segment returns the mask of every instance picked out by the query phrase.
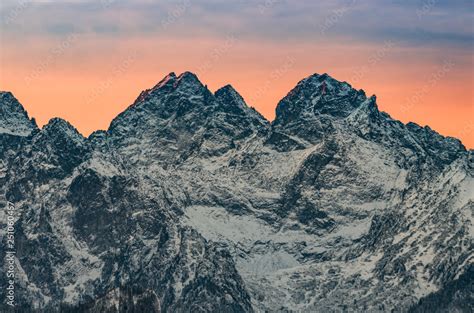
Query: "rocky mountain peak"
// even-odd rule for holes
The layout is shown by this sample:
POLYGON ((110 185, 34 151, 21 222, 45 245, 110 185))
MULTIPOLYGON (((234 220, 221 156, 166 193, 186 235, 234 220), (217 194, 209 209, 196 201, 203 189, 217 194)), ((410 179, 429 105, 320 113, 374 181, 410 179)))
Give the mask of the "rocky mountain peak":
POLYGON ((242 96, 230 85, 226 85, 215 92, 214 96, 217 101, 216 116, 220 116, 220 118, 216 119, 222 126, 231 128, 235 138, 243 138, 255 133, 265 134, 270 124, 262 115, 253 108, 248 106, 242 96), (235 131, 240 134, 236 135, 235 131))
POLYGON ((234 88, 234 87, 229 84, 217 90, 214 94, 215 98, 221 103, 225 111, 231 113, 242 114, 251 116, 254 119, 258 119, 263 124, 268 124, 269 122, 259 113, 255 109, 248 106, 243 98, 234 88))
POLYGON ((67 149, 72 150, 76 149, 83 150, 87 150, 87 140, 78 131, 75 127, 65 120, 61 118, 53 118, 44 126, 39 134, 34 139, 35 142, 48 142, 57 149, 61 151, 67 149))
POLYGON ((161 81, 150 90, 150 94, 158 90, 163 91, 171 92, 173 91, 188 92, 192 93, 197 92, 204 88, 204 85, 201 83, 196 74, 186 71, 188 72, 184 72, 178 76, 173 72, 164 77, 161 81))
POLYGON ((331 97, 343 97, 355 90, 351 85, 344 81, 339 81, 335 79, 326 73, 322 74, 318 74, 316 73, 300 81, 292 92, 305 91, 312 94, 313 98, 320 96, 331 97))
POLYGON ((67 121, 61 118, 53 118, 49 120, 49 122, 42 128, 42 132, 44 132, 54 134, 59 134, 75 138, 85 139, 78 131, 74 126, 67 121))
POLYGON ((60 118, 53 118, 38 132, 33 136, 31 141, 33 150, 38 161, 43 164, 48 164, 47 168, 41 170, 41 175, 45 180, 49 177, 55 177, 62 178, 71 173, 71 171, 86 159, 90 151, 90 146, 88 141, 79 133, 75 127, 65 120, 60 118))
POLYGON ((202 84, 196 75, 190 72, 185 72, 177 76, 173 71, 167 75, 161 80, 153 87, 149 89, 143 90, 135 101, 132 106, 138 105, 141 103, 152 101, 166 96, 173 93, 177 92, 183 95, 200 95, 206 92, 207 88, 202 84))
POLYGON ((15 98, 11 92, 0 91, 0 134, 4 133, 19 136, 27 136, 31 134, 31 132, 37 128, 36 122, 32 119, 30 119, 27 113, 19 101, 15 98))
POLYGON ((167 75, 157 84, 149 91, 153 91, 161 89, 165 89, 168 91, 175 90, 178 88, 188 87, 189 88, 200 88, 204 87, 198 78, 196 74, 187 71, 177 76, 173 71, 167 75))
POLYGON ((275 124, 288 124, 303 119, 311 119, 319 115, 326 115, 338 118, 342 118, 346 117, 353 112, 355 108, 359 107, 361 103, 367 99, 364 91, 354 89, 349 83, 339 81, 326 74, 313 74, 299 82, 295 88, 284 98, 280 102, 277 106, 275 124))
POLYGON ((256 134, 262 135, 266 133, 270 123, 253 108, 248 107, 244 100, 236 90, 230 85, 224 86, 213 94, 201 83, 196 75, 190 72, 185 72, 177 76, 171 72, 153 88, 144 92, 133 105, 114 120, 108 130, 108 134, 114 143, 124 147, 124 143, 137 138, 149 140, 157 143, 156 147, 152 146, 149 153, 160 154, 163 159, 181 162, 192 155, 203 154, 208 156, 213 155, 220 155, 234 148, 237 141, 244 141, 256 134))
POLYGON ((236 91, 232 85, 228 84, 219 89, 214 93, 215 97, 222 100, 226 100, 226 102, 232 103, 236 103, 236 102, 240 103, 244 101, 241 95, 236 91))
POLYGON ((237 113, 242 112, 249 109, 242 96, 230 85, 227 85, 217 90, 214 94, 215 98, 220 102, 227 112, 232 112, 237 113))
POLYGON ((178 83, 187 84, 195 84, 203 86, 196 74, 193 73, 188 71, 185 71, 177 77, 177 81, 178 83))
POLYGON ((172 87, 176 81, 176 74, 173 72, 172 72, 167 75, 152 88, 151 90, 154 90, 169 86, 172 87))

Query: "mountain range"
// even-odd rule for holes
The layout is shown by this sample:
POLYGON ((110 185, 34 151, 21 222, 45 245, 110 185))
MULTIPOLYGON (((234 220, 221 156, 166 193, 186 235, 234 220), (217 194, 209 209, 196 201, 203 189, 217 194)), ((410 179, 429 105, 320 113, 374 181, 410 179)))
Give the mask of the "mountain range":
MULTIPOLYGON (((445 137, 426 126, 397 121, 378 109, 376 98, 324 74, 314 74, 300 81, 277 105, 275 121, 270 122, 248 105, 230 84, 213 93, 190 71, 179 75, 171 73, 152 88, 142 91, 134 103, 112 121, 108 129, 97 131, 85 138, 69 122, 55 117, 40 129, 11 92, 0 92, 0 202, 4 210, 0 210, 0 271, 1 299, 8 297, 7 256, 7 207, 14 207, 15 308, 17 312, 472 312, 474 308, 474 248, 474 150, 467 150, 457 138, 445 137)), ((8 303, 2 300, 0 312, 14 311, 8 303)))

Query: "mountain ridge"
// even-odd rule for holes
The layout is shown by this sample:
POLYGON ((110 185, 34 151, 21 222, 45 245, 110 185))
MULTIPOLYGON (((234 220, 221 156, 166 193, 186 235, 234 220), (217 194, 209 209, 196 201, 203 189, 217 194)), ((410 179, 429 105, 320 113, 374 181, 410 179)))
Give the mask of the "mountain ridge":
MULTIPOLYGON (((109 128, 114 119, 138 103, 143 101, 148 94, 162 87, 170 86, 170 82, 174 89, 175 88, 174 84, 179 82, 183 78, 190 78, 202 86, 204 87, 195 73, 189 72, 184 72, 177 76, 175 72, 171 72, 167 75, 151 88, 142 91, 134 102, 130 106, 126 108, 113 119, 109 125, 109 128)), ((338 81, 326 73, 322 74, 314 73, 299 81, 295 87, 287 93, 283 100, 296 90, 300 86, 309 80, 316 78, 325 81, 327 80, 341 84, 353 88, 350 84, 345 81, 338 81)), ((274 120, 268 120, 255 109, 247 105, 245 101, 238 91, 230 84, 224 86, 219 88, 213 93, 214 95, 222 89, 230 88, 242 99, 245 106, 254 110, 268 123, 275 124, 277 117, 276 115, 274 120)), ((461 141, 460 139, 452 136, 445 136, 440 134, 435 130, 430 128, 429 125, 422 126, 414 122, 410 121, 403 124, 407 126, 411 125, 418 128, 426 128, 447 139, 455 139, 461 141)), ((0 91, 0 95, 10 95, 21 107, 24 112, 27 112, 25 108, 13 95, 11 91, 0 91)), ((106 129, 97 129, 88 136, 81 135, 87 138, 93 133, 99 131, 106 131, 106 129)), ((365 92, 361 89, 357 90, 360 95, 365 97, 365 92)), ((56 118, 63 119, 59 117, 54 117, 49 120, 51 120, 56 118)), ((380 112, 384 114, 388 114, 382 111, 380 112)), ((467 150, 474 150, 472 149, 464 148, 467 150)), ((276 110, 278 110, 278 106, 277 104, 276 110)), ((374 94, 371 98, 376 96, 374 94)), ((43 127, 47 125, 47 122, 43 127)))
MULTIPOLYGON (((24 136, 0 133, 0 204, 11 202, 16 207, 15 238, 17 250, 16 297, 20 310, 38 312, 190 312, 255 312, 402 311, 422 311, 445 299, 447 309, 469 308, 471 301, 474 219, 474 155, 457 140, 443 137, 430 129, 399 122, 377 109, 376 98, 323 75, 313 75, 303 80, 280 102, 278 120, 272 124, 250 107, 232 87, 226 86, 212 93, 191 73, 168 75, 154 87, 142 93, 132 105, 113 120, 108 130, 98 130, 85 139, 69 122, 58 118, 24 136)), ((6 212, 0 211, 0 235, 6 228, 6 212)), ((13 115, 23 125, 30 125, 29 118, 22 113, 13 115)), ((6 272, 0 266, 0 284, 6 284, 6 272)), ((4 262, 4 242, 0 240, 0 259, 4 262)))

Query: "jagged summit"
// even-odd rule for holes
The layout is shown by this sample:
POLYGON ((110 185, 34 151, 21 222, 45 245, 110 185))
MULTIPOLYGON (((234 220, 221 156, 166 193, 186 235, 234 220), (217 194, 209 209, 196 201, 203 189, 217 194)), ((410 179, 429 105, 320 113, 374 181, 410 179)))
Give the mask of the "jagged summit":
POLYGON ((199 80, 196 75, 190 72, 185 72, 177 76, 173 73, 169 74, 153 88, 142 93, 138 100, 130 107, 113 120, 107 133, 113 142, 125 142, 137 137, 141 140, 153 141, 157 144, 149 150, 149 154, 160 155, 163 160, 177 162, 181 162, 194 154, 221 155, 234 148, 237 142, 251 138, 256 134, 263 136, 269 127, 269 122, 262 117, 258 112, 248 106, 236 90, 229 85, 220 89, 213 94, 199 80))
POLYGON ((197 75, 191 72, 187 71, 185 71, 177 77, 177 81, 179 82, 195 84, 198 84, 202 85, 197 75))
MULTIPOLYGON (((290 93, 295 92, 301 89, 305 89, 313 91, 315 96, 319 95, 323 96, 327 96, 342 97, 355 90, 350 84, 344 81, 340 81, 332 77, 326 73, 321 74, 315 73, 301 80, 297 85, 290 93)), ((366 94, 361 90, 359 91, 363 94, 366 94)))
POLYGON ((50 119, 47 124, 43 126, 42 131, 48 132, 51 133, 61 133, 65 135, 67 135, 66 134, 71 136, 85 138, 80 133, 73 125, 63 118, 56 117, 51 119, 50 119))
POLYGON ((30 119, 26 111, 19 101, 15 98, 11 92, 0 91, 0 134, 4 133, 19 136, 26 136, 30 135, 33 130, 37 129, 36 123, 34 119, 30 119))
POLYGON ((229 84, 217 90, 214 94, 215 98, 223 104, 228 110, 233 111, 239 111, 244 110, 248 107, 245 101, 241 95, 229 84))
POLYGON ((203 93, 206 89, 195 74, 190 72, 185 72, 177 76, 173 71, 167 75, 161 80, 153 87, 149 89, 143 90, 131 106, 133 106, 144 102, 149 101, 156 97, 160 97, 160 96, 174 92, 187 93, 203 93))
POLYGON ((214 94, 217 97, 224 95, 224 96, 228 95, 232 97, 240 98, 244 99, 241 96, 230 83, 218 89, 214 94))
MULTIPOLYGON (((368 98, 362 89, 356 90, 347 82, 337 80, 326 73, 321 74, 315 73, 301 80, 276 106, 276 119, 271 123, 276 130, 286 129, 286 133, 299 133, 298 128, 307 129, 309 123, 311 129, 310 133, 320 133, 315 137, 320 137, 322 130, 330 128, 327 118, 344 118, 351 116, 348 121, 380 122, 380 116, 389 117, 386 113, 378 111, 375 95, 368 98)), ((117 119, 134 111, 154 112, 163 116, 182 115, 191 110, 210 113, 215 111, 212 107, 218 103, 225 112, 245 115, 258 124, 266 125, 270 122, 253 108, 248 107, 243 98, 230 84, 223 86, 212 94, 194 73, 187 71, 177 75, 172 71, 151 88, 143 91, 129 108, 117 116, 111 123, 109 129, 113 127, 117 119), (212 110, 202 109, 210 106, 212 110)), ((27 136, 34 130, 38 128, 34 119, 29 119, 27 112, 10 91, 0 91, 1 104, 0 109, 0 133, 13 134, 19 136, 27 136)), ((415 123, 408 123, 406 127, 416 133, 417 128, 409 126, 415 123)), ((441 140, 447 138, 453 142, 459 140, 440 136, 441 140)), ((432 132, 430 128, 426 128, 427 133, 432 132)))
POLYGON ((246 112, 251 112, 252 115, 258 115, 259 119, 260 119, 265 123, 269 123, 264 117, 253 108, 249 107, 242 96, 240 94, 232 85, 228 84, 215 91, 214 95, 218 101, 222 103, 229 112, 239 113, 246 112))
POLYGON ((217 90, 214 94, 216 101, 217 99, 218 106, 216 110, 224 123, 224 124, 231 125, 234 130, 239 129, 240 135, 236 137, 238 138, 249 136, 254 133, 265 134, 271 123, 257 111, 253 108, 248 106, 242 96, 230 85, 227 85, 217 90))
POLYGON ((207 87, 199 79, 196 74, 189 72, 185 72, 177 76, 173 71, 162 79, 152 88, 143 91, 132 105, 118 116, 111 124, 115 124, 115 120, 120 117, 131 114, 141 114, 142 110, 162 118, 169 118, 174 115, 176 118, 191 114, 197 114, 201 119, 205 119, 220 112, 225 112, 230 114, 247 115, 252 119, 260 119, 262 123, 268 123, 263 116, 254 109, 249 107, 243 98, 230 84, 218 89, 215 93, 211 93, 207 87))
POLYGON ((158 84, 154 86, 151 90, 155 90, 169 87, 167 88, 175 89, 182 85, 189 85, 187 86, 193 85, 196 87, 201 87, 204 85, 200 81, 196 74, 186 71, 178 76, 173 72, 170 73, 163 78, 158 84))
POLYGON ((152 90, 161 88, 167 85, 173 85, 176 80, 176 74, 173 72, 172 72, 167 75, 152 88, 152 90))
POLYGON ((315 116, 321 114, 329 115, 335 117, 346 117, 366 99, 365 91, 361 90, 355 90, 349 83, 339 81, 326 74, 313 74, 299 82, 295 88, 289 92, 287 96, 280 101, 276 109, 276 117, 274 124, 278 125, 291 123, 303 119, 313 118, 315 116))

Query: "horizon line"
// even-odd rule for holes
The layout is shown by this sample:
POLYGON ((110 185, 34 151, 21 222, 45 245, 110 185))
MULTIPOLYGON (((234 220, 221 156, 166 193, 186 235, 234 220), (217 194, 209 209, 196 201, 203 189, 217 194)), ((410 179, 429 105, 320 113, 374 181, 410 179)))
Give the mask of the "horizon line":
MULTIPOLYGON (((83 131, 81 131, 72 123, 65 118, 58 116, 54 116, 48 119, 48 121, 39 126, 35 117, 29 115, 28 111, 23 103, 17 99, 13 91, 5 90, 4 91, 0 90, 0 93, 9 93, 18 101, 25 111, 29 119, 35 122, 35 124, 41 131, 54 120, 57 119, 63 120, 73 127, 82 137, 87 139, 96 132, 107 132, 114 119, 118 117, 122 113, 126 112, 129 108, 134 106, 142 93, 151 90, 157 86, 167 78, 173 76, 179 79, 188 74, 194 75, 201 85, 208 90, 215 96, 215 93, 221 89, 229 86, 237 92, 237 93, 244 101, 245 106, 254 110, 260 114, 270 125, 275 121, 277 115, 271 120, 264 116, 256 107, 249 105, 243 96, 233 87, 231 83, 229 83, 217 88, 215 91, 211 91, 208 87, 208 85, 202 82, 197 74, 191 71, 184 71, 180 74, 176 76, 176 72, 172 71, 167 74, 152 87, 150 88, 141 90, 134 102, 128 105, 113 118, 109 121, 107 129, 96 129, 92 131, 86 136, 83 131)), ((458 140, 467 151, 473 151, 474 147, 469 149, 463 142, 461 138, 442 134, 428 124, 423 126, 415 122, 411 121, 405 123, 392 117, 388 112, 379 110, 377 107, 377 111, 385 113, 392 119, 401 123, 405 126, 409 124, 414 124, 422 128, 428 128, 445 139, 453 139, 458 140)), ((340 83, 346 83, 353 89, 365 92, 364 89, 355 89, 349 82, 338 80, 326 72, 322 74, 316 72, 306 76, 298 81, 298 83, 285 95, 287 95, 303 81, 306 79, 316 75, 319 76, 327 76, 330 78, 335 80, 340 83)), ((277 103, 274 107, 275 114, 278 105, 286 96, 277 102, 277 103)), ((375 94, 366 98, 376 97, 376 94, 375 94)))

